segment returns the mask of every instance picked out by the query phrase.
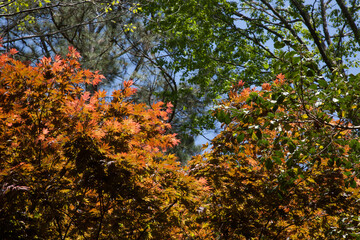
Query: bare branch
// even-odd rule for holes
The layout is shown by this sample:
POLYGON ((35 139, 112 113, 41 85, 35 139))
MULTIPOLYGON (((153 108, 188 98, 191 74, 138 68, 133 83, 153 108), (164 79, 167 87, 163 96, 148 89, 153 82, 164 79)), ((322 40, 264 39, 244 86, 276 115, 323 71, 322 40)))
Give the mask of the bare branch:
POLYGON ((315 30, 310 21, 310 17, 307 11, 304 10, 304 7, 302 3, 297 0, 291 0, 291 1, 295 6, 298 10, 300 14, 303 18, 305 24, 310 32, 310 33, 314 40, 315 44, 317 47, 325 63, 331 72, 334 71, 336 63, 335 63, 327 56, 326 51, 326 47, 322 41, 320 40, 318 35, 315 30))
POLYGON ((1 8, 5 7, 15 2, 15 0, 11 1, 10 1, 1 5, 0 4, 0 8, 1 8))
POLYGON ((346 19, 346 20, 353 32, 355 36, 355 39, 360 46, 360 32, 356 25, 356 24, 348 9, 345 5, 343 1, 344 0, 336 0, 343 14, 346 19))
POLYGON ((326 9, 327 7, 325 3, 324 4, 324 0, 320 0, 321 14, 322 20, 323 30, 327 44, 330 46, 332 43, 331 41, 329 32, 328 27, 326 15, 326 9))
MULTIPOLYGON (((72 3, 63 4, 60 2, 56 4, 46 6, 31 8, 22 10, 17 12, 5 14, 0 14, 0 17, 13 17, 20 14, 24 14, 38 11, 42 10, 49 9, 57 7, 72 7, 81 4, 87 3, 91 3, 93 2, 89 1, 86 0, 82 2, 72 3)), ((0 7, 2 7, 1 5, 0 7)))
MULTIPOLYGON (((95 17, 89 21, 81 23, 65 28, 53 32, 41 34, 36 34, 20 37, 13 39, 5 40, 3 41, 4 45, 6 43, 14 42, 18 41, 23 40, 34 38, 49 36, 55 35, 78 27, 81 26, 83 26, 93 22, 93 21, 97 19, 102 15, 105 13, 103 13, 95 17)), ((104 20, 102 21, 97 21, 97 23, 105 22, 108 20, 104 20)))

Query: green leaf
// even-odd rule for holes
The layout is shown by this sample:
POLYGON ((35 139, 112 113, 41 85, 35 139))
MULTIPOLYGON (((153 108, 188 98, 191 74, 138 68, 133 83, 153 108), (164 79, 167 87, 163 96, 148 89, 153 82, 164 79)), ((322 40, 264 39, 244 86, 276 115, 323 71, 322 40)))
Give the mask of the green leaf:
POLYGON ((296 51, 290 51, 286 53, 285 53, 284 57, 287 59, 290 59, 294 57, 295 54, 296 56, 296 51))
POLYGON ((256 131, 256 135, 259 140, 263 139, 262 138, 262 133, 260 129, 257 129, 256 131))
POLYGON ((282 164, 281 158, 277 156, 273 156, 272 159, 276 162, 274 163, 281 164, 282 164))
POLYGON ((311 69, 308 69, 306 73, 307 78, 308 77, 312 77, 315 76, 315 71, 311 69))
POLYGON ((291 168, 294 164, 294 159, 291 158, 287 160, 286 163, 287 167, 291 168))
POLYGON ((283 42, 276 41, 274 44, 274 48, 279 49, 283 48, 285 45, 285 43, 283 42))
POLYGON ((289 124, 285 124, 284 127, 285 130, 290 131, 292 128, 293 127, 289 124))
POLYGON ((266 63, 264 63, 263 67, 265 68, 263 69, 268 69, 269 67, 269 65, 266 61, 266 63))
POLYGON ((273 119, 275 116, 273 112, 268 112, 268 114, 267 115, 269 119, 273 119))
POLYGON ((312 84, 308 87, 313 90, 317 90, 318 86, 316 84, 312 84))
POLYGON ((273 112, 277 111, 277 110, 279 106, 278 104, 275 104, 272 109, 273 112))
POLYGON ((230 114, 225 112, 224 110, 221 110, 217 112, 216 116, 217 120, 221 123, 229 124, 231 121, 230 114))
POLYGON ((285 99, 285 95, 283 94, 281 94, 277 100, 277 104, 282 104, 285 99))
POLYGON ((352 188, 356 188, 357 185, 355 180, 354 179, 353 177, 350 182, 350 187, 352 188))
POLYGON ((296 148, 295 144, 291 141, 288 142, 289 151, 292 153, 294 152, 296 148))
POLYGON ((307 62, 306 67, 315 71, 319 70, 318 69, 318 68, 317 64, 314 62, 312 61, 308 63, 307 62))
POLYGON ((333 167, 334 165, 334 160, 333 159, 329 159, 329 161, 327 163, 329 167, 333 167))
POLYGON ((268 158, 265 163, 265 167, 269 170, 271 170, 273 167, 273 163, 271 159, 269 158, 268 158))
POLYGON ((245 137, 245 135, 246 134, 242 133, 238 135, 237 138, 237 142, 239 143, 243 142, 243 141, 245 137))
POLYGON ((301 57, 299 56, 294 56, 292 59, 293 64, 297 64, 301 61, 301 57))
POLYGON ((320 79, 317 81, 320 87, 321 86, 323 88, 327 88, 328 86, 328 85, 327 81, 323 79, 320 79))

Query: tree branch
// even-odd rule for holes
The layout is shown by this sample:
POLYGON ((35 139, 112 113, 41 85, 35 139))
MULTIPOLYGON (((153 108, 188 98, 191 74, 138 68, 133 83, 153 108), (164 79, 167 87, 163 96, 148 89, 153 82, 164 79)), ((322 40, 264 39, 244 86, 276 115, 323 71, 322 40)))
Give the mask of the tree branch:
MULTIPOLYGON (((177 200, 175 200, 175 201, 161 212, 156 215, 151 219, 147 222, 150 222, 159 216, 160 216, 168 211, 171 207, 177 203, 177 200)), ((148 223, 147 225, 144 229, 140 234, 138 238, 136 239, 139 240, 140 240, 147 230, 149 226, 148 223)))
POLYGON ((323 30, 327 44, 330 46, 332 43, 330 38, 330 34, 329 34, 327 21, 326 16, 326 9, 327 7, 325 3, 324 4, 324 0, 320 0, 321 14, 322 20, 323 30))
MULTIPOLYGON (((48 33, 40 34, 36 34, 20 37, 14 39, 10 39, 3 41, 4 45, 6 43, 14 42, 18 41, 23 40, 34 38, 49 36, 55 35, 60 33, 61 34, 66 31, 76 28, 80 26, 86 25, 92 22, 99 17, 99 15, 97 16, 91 20, 86 22, 77 24, 60 30, 48 33)), ((97 23, 104 22, 108 21, 106 20, 102 20, 104 21, 97 21, 97 23)))
POLYGON ((272 7, 268 1, 269 0, 261 0, 261 2, 267 6, 278 18, 284 25, 285 28, 289 30, 291 34, 295 37, 298 42, 306 48, 306 50, 308 50, 306 45, 298 35, 295 30, 294 30, 286 19, 277 11, 272 7))
POLYGON ((356 24, 348 9, 345 5, 343 1, 344 0, 336 0, 343 14, 346 19, 346 20, 355 36, 355 39, 360 46, 360 32, 356 25, 356 24))
POLYGON ((304 7, 302 3, 297 0, 291 0, 291 1, 295 6, 304 20, 304 22, 310 32, 310 33, 314 40, 315 44, 317 47, 326 65, 332 73, 334 71, 336 63, 335 63, 327 56, 326 51, 326 47, 322 41, 320 40, 318 35, 312 25, 310 21, 310 17, 307 11, 304 10, 304 7))
MULTIPOLYGON (((40 7, 38 7, 27 9, 22 10, 18 12, 11 13, 5 14, 0 14, 0 17, 13 17, 17 15, 22 14, 33 12, 41 10, 50 9, 48 8, 63 7, 72 7, 80 4, 87 3, 91 3, 93 2, 89 1, 84 0, 86 1, 75 3, 71 3, 63 4, 59 3, 52 5, 40 7)), ((7 3, 5 6, 8 5, 7 3)), ((0 6, 0 7, 4 7, 2 6, 0 6)), ((14 0, 13 2, 15 2, 14 0)))

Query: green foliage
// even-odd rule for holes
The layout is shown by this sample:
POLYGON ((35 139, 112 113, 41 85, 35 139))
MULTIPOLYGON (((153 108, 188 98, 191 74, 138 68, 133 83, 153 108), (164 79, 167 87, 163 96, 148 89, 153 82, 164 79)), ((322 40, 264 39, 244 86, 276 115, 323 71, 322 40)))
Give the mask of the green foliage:
POLYGON ((353 126, 343 119, 334 120, 329 112, 324 112, 314 107, 315 102, 311 103, 304 98, 307 94, 311 95, 312 89, 299 93, 294 81, 286 80, 281 73, 272 84, 262 84, 262 91, 246 88, 239 90, 235 88, 230 92, 227 100, 223 100, 213 114, 222 124, 223 130, 212 142, 212 147, 210 151, 196 157, 190 163, 190 174, 200 179, 204 178, 212 191, 205 192, 203 199, 204 203, 203 219, 207 219, 211 233, 208 239, 355 239, 359 231, 358 220, 348 220, 358 218, 360 211, 357 203, 359 195, 359 157, 357 147, 360 141, 353 135, 360 126, 353 126), (349 157, 352 152, 358 157, 349 157))
MULTIPOLYGON (((318 88, 321 95, 316 95, 317 98, 326 98, 326 101, 343 98, 339 96, 347 93, 351 94, 353 85, 350 81, 355 79, 352 74, 358 66, 358 61, 356 57, 359 51, 359 35, 357 1, 346 3, 342 0, 336 1, 318 1, 314 3, 295 0, 264 0, 250 1, 246 0, 232 1, 217 0, 207 1, 156 1, 146 5, 143 11, 151 17, 146 27, 162 36, 158 51, 164 51, 169 53, 169 57, 162 63, 167 67, 177 72, 181 80, 199 86, 199 96, 211 96, 201 104, 209 106, 214 98, 224 96, 232 85, 242 79, 246 80, 247 86, 255 85, 260 86, 263 82, 268 82, 281 72, 287 77, 306 88, 318 88), (302 82, 302 78, 307 79, 302 82)), ((345 106, 340 102, 336 102, 330 112, 338 112, 345 106)), ((351 121, 358 121, 353 116, 351 121)))

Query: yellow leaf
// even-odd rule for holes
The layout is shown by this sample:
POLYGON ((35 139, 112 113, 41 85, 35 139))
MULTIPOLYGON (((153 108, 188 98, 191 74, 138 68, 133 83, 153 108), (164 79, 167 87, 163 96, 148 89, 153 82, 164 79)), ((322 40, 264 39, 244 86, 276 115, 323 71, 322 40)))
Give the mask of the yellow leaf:
POLYGON ((94 208, 89 211, 89 212, 95 215, 100 213, 100 211, 98 209, 94 208))
POLYGON ((257 137, 255 132, 253 132, 252 135, 252 140, 254 140, 254 141, 258 140, 258 137, 257 137))
POLYGON ((65 193, 65 194, 71 191, 71 189, 64 189, 60 190, 61 193, 65 193))
POLYGON ((306 179, 309 181, 307 182, 316 183, 314 179, 310 178, 306 179))

